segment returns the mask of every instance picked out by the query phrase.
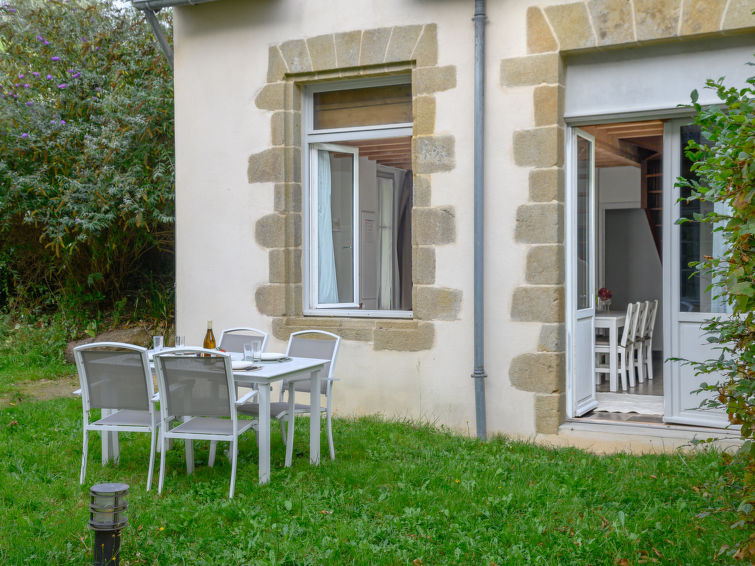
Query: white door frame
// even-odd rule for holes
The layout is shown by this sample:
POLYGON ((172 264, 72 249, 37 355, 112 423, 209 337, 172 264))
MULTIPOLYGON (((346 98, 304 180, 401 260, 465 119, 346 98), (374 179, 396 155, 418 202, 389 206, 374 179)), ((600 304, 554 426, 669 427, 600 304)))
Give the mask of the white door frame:
MULTIPOLYGON (((684 350, 682 340, 682 327, 685 323, 689 333, 691 324, 700 324, 712 317, 710 313, 682 313, 679 308, 680 298, 680 226, 675 222, 680 213, 678 192, 674 187, 675 180, 680 174, 681 139, 678 126, 691 122, 691 118, 678 118, 679 111, 670 110, 664 115, 656 112, 651 116, 632 116, 636 120, 656 118, 668 120, 664 129, 663 150, 663 205, 664 209, 663 248, 663 300, 664 420, 671 423, 722 428, 728 425, 724 411, 702 410, 685 404, 683 397, 690 389, 691 369, 678 362, 669 362, 668 358, 679 356, 684 350)), ((623 116, 595 116, 582 118, 567 125, 566 149, 565 239, 566 369, 566 410, 568 419, 576 417, 576 385, 575 363, 577 343, 575 339, 576 319, 576 212, 572 140, 576 126, 603 123, 617 123, 628 120, 623 116)), ((594 240, 592 245, 593 254, 596 248, 594 240)))

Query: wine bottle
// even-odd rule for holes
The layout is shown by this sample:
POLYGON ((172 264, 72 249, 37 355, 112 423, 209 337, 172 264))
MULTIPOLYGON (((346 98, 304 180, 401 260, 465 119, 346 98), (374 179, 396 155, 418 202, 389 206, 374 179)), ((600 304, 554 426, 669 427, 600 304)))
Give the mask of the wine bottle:
POLYGON ((211 349, 211 350, 216 348, 216 343, 212 328, 212 322, 210 319, 207 324, 207 330, 204 339, 203 344, 203 348, 207 349, 211 349))

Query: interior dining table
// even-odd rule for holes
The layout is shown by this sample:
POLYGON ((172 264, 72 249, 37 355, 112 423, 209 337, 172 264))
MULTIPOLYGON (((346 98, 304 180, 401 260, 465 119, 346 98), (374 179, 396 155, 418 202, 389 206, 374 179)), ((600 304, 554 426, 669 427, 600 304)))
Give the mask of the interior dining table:
MULTIPOLYGON (((270 407, 271 387, 273 383, 285 381, 288 391, 288 416, 287 425, 285 466, 290 467, 292 463, 294 428, 294 383, 298 381, 311 380, 310 395, 310 464, 318 466, 320 462, 321 394, 321 368, 331 360, 297 357, 285 357, 279 360, 249 362, 254 369, 246 371, 233 370, 235 384, 241 387, 256 387, 258 391, 259 412, 257 441, 258 445, 259 484, 267 484, 270 480, 270 450, 271 444, 270 407)), ((117 462, 119 455, 118 433, 102 433, 102 455, 103 465, 112 458, 117 462)), ((232 360, 239 360, 241 356, 233 353, 232 360)), ((110 413, 108 409, 103 409, 103 417, 110 413)), ((174 348, 164 348, 163 353, 174 348)), ((191 451, 186 457, 193 458, 191 451)))
POLYGON ((607 329, 609 336, 609 388, 611 392, 618 392, 618 334, 619 328, 623 328, 626 322, 626 311, 596 311, 594 318, 594 325, 596 329, 607 329))

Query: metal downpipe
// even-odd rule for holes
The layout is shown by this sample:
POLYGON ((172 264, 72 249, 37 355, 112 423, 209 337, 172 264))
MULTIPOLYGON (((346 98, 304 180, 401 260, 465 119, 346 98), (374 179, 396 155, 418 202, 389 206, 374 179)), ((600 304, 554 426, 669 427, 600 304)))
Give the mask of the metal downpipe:
POLYGON ((474 370, 471 376, 475 383, 476 432, 479 439, 487 440, 485 392, 484 347, 484 225, 484 100, 485 74, 485 40, 484 31, 486 20, 485 0, 475 0, 474 25, 475 29, 474 80, 474 370))
POLYGON ((157 18, 154 10, 149 8, 141 8, 141 10, 145 15, 162 50, 172 71, 174 70, 173 57, 173 50, 157 18))
POLYGON ((173 50, 156 16, 156 12, 164 8, 183 6, 192 6, 214 1, 216 0, 132 0, 132 5, 144 13, 172 70, 174 69, 173 60, 173 50))
POLYGON ((214 1, 216 0, 132 0, 132 4, 138 9, 149 9, 154 11, 158 11, 163 8, 191 5, 191 6, 214 1))

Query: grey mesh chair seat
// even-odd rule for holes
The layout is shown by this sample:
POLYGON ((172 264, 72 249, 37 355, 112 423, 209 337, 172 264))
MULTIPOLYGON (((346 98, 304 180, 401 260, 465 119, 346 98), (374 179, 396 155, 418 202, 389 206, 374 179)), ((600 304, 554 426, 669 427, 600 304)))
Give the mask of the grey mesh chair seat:
POLYGON ((88 433, 92 431, 101 433, 144 432, 151 434, 147 490, 151 487, 156 445, 156 433, 159 422, 154 404, 155 392, 146 349, 129 344, 109 342, 99 342, 74 347, 74 356, 80 381, 83 413, 83 446, 80 485, 85 481, 88 450, 88 433), (90 423, 91 409, 102 409, 102 418, 90 423))
POLYGON ((162 492, 165 477, 167 438, 185 440, 187 473, 191 474, 194 468, 193 451, 193 440, 228 441, 231 447, 229 453, 232 465, 229 498, 234 496, 239 435, 256 427, 256 421, 238 420, 237 406, 242 405, 258 392, 251 391, 237 401, 230 359, 230 355, 213 350, 197 348, 187 348, 164 353, 155 354, 154 358, 160 390, 161 442, 162 446, 158 492, 162 492))
MULTIPOLYGON (((227 436, 233 434, 233 424, 231 420, 213 417, 195 417, 171 429, 171 433, 182 434, 193 434, 195 439, 217 440, 216 436, 227 436)), ((238 433, 240 434, 257 425, 255 421, 244 420, 238 422, 238 433)), ((241 413, 241 406, 236 409, 241 413)))
POLYGON ((105 426, 133 426, 140 427, 149 426, 152 420, 152 416, 149 411, 127 410, 122 410, 100 419, 90 424, 105 426))

